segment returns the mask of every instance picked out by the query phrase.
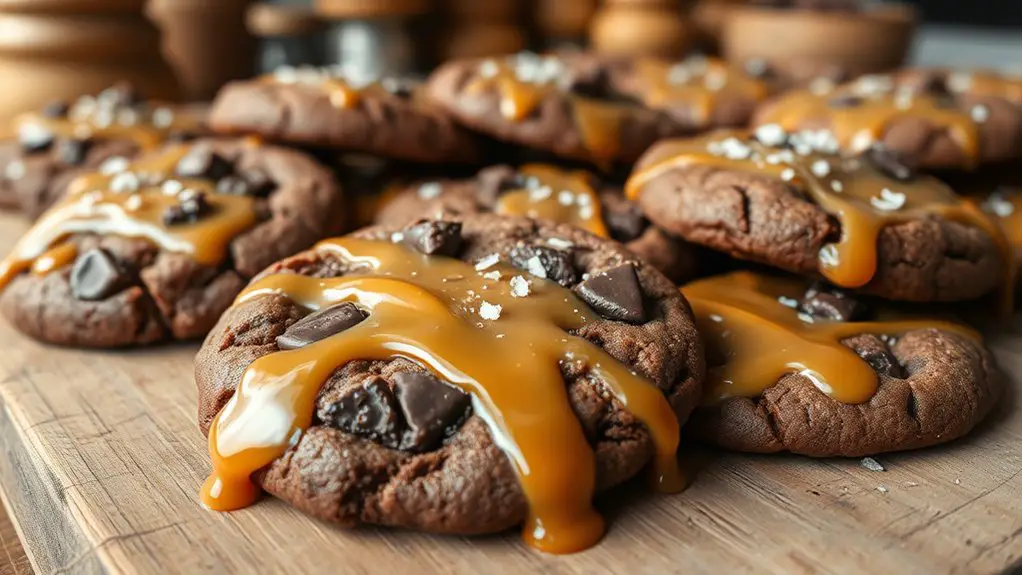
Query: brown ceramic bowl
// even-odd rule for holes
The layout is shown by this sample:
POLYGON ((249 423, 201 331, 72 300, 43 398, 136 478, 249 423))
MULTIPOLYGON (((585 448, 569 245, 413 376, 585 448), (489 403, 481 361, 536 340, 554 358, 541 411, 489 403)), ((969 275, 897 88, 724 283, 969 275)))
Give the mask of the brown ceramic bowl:
POLYGON ((854 77, 858 75, 888 71, 902 65, 908 53, 917 19, 917 12, 908 4, 891 4, 860 12, 825 12, 746 6, 736 6, 729 9, 723 31, 722 46, 727 59, 740 62, 756 58, 762 59, 796 82, 818 75, 854 77))

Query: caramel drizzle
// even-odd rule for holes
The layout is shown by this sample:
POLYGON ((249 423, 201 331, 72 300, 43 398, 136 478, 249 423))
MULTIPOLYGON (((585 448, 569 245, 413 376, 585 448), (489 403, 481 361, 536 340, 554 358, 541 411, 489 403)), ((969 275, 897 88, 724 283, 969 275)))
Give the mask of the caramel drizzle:
POLYGON ((878 375, 855 351, 841 344, 844 339, 865 334, 887 337, 896 337, 914 330, 943 330, 979 340, 979 335, 962 325, 938 321, 841 322, 815 319, 800 313, 795 307, 803 292, 797 282, 770 278, 749 272, 738 272, 691 283, 681 290, 693 308, 698 329, 709 349, 718 352, 725 363, 709 368, 704 404, 715 405, 731 397, 757 398, 787 374, 798 373, 808 378, 820 391, 837 401, 848 404, 859 404, 869 401, 877 391, 878 375))
POLYGON ((950 74, 965 79, 963 86, 953 85, 950 89, 976 96, 986 96, 1006 99, 1018 103, 1022 103, 1022 77, 1009 77, 990 71, 977 71, 975 72, 961 73, 951 72, 950 74))
POLYGON ((746 98, 757 102, 765 99, 769 92, 767 84, 744 73, 738 68, 730 66, 720 59, 712 58, 698 61, 688 60, 674 64, 660 60, 642 59, 636 62, 637 71, 645 89, 639 95, 647 107, 660 109, 684 104, 696 111, 692 120, 701 125, 709 122, 719 102, 731 96, 746 98))
POLYGON ((918 93, 907 90, 881 89, 863 89, 861 83, 853 83, 823 94, 806 91, 793 92, 781 99, 758 118, 758 124, 777 124, 791 132, 807 128, 806 120, 812 118, 826 118, 828 127, 844 151, 863 152, 882 138, 893 121, 907 116, 921 119, 935 126, 945 128, 966 156, 969 167, 974 166, 979 159, 979 138, 976 123, 969 114, 957 108, 944 107, 938 97, 925 93, 918 93), (845 96, 862 98, 858 104, 846 107, 834 107, 829 102, 845 96))
POLYGON ((625 188, 629 199, 636 199, 649 182, 666 172, 692 165, 704 165, 726 170, 736 170, 786 181, 805 193, 826 212, 835 216, 841 224, 841 237, 837 242, 824 245, 818 255, 819 271, 832 283, 849 289, 864 286, 874 277, 877 265, 877 239, 882 228, 895 224, 935 216, 980 228, 1001 246, 1006 267, 1010 261, 1003 234, 995 222, 975 206, 959 197, 947 186, 933 178, 919 177, 907 183, 886 177, 859 158, 848 158, 816 152, 800 154, 793 151, 766 147, 740 132, 718 132, 701 138, 672 141, 661 145, 656 161, 632 175, 625 188), (748 148, 748 154, 711 153, 710 149, 726 141, 748 148))
POLYGON ((494 209, 499 214, 517 215, 575 225, 601 237, 610 237, 603 220, 600 197, 594 188, 592 175, 584 171, 566 171, 550 165, 531 164, 520 167, 518 171, 526 181, 526 188, 510 191, 500 196, 494 209))
MULTIPOLYGON (((493 68, 466 85, 465 92, 472 95, 488 91, 496 91, 500 97, 499 107, 502 117, 513 122, 522 122, 532 114, 546 97, 562 90, 556 85, 554 76, 529 80, 523 79, 516 68, 516 56, 503 61, 487 60, 483 66, 492 64, 493 68)), ((565 93, 570 102, 575 125, 581 138, 583 147, 590 153, 595 161, 602 165, 610 165, 618 156, 621 150, 620 143, 621 127, 626 113, 624 106, 580 96, 575 94, 565 93)))
POLYGON ((191 179, 176 179, 186 188, 205 193, 212 210, 196 222, 167 226, 163 220, 165 209, 179 204, 176 195, 165 194, 161 185, 173 175, 177 163, 188 153, 189 145, 178 145, 153 158, 132 164, 127 171, 116 174, 93 173, 75 180, 70 186, 66 197, 47 211, 18 242, 11 253, 0 262, 0 289, 4 288, 19 274, 32 268, 40 274, 72 261, 71 248, 51 249, 72 234, 96 234, 146 239, 164 250, 187 254, 203 265, 217 265, 227 257, 230 241, 257 223, 254 200, 246 196, 216 194, 213 181, 191 179), (143 180, 137 191, 113 191, 115 180, 128 172, 143 180))
POLYGON ((681 482, 675 458, 679 430, 677 419, 661 391, 591 342, 567 333, 599 319, 569 291, 549 281, 530 277, 531 293, 526 297, 513 297, 507 280, 522 272, 501 263, 480 271, 461 261, 437 256, 426 256, 394 243, 342 238, 322 242, 316 248, 369 271, 367 275, 322 279, 292 274, 271 275, 249 286, 238 298, 238 303, 277 294, 313 311, 342 302, 354 302, 370 310, 369 318, 354 327, 298 350, 271 353, 254 361, 247 369, 236 392, 211 425, 209 440, 213 471, 202 489, 202 503, 215 510, 234 510, 251 504, 260 492, 249 477, 281 456, 311 424, 319 388, 335 370, 353 360, 384 360, 402 357, 416 361, 472 395, 474 410, 486 421, 496 444, 510 457, 531 508, 522 536, 533 546, 552 553, 574 552, 596 543, 604 531, 603 519, 590 507, 595 487, 595 458, 568 400, 560 364, 571 361, 588 367, 590 375, 604 381, 609 391, 647 426, 656 446, 657 478, 662 489, 677 489, 681 482), (499 319, 484 319, 478 310, 487 305, 500 305, 499 319))
POLYGON ((1022 192, 1014 189, 1006 188, 994 192, 984 201, 980 205, 983 210, 997 218, 1010 246, 1017 252, 1022 251, 1022 192))
MULTIPOLYGON (((23 114, 14 120, 17 130, 38 128, 60 137, 70 139, 123 139, 133 141, 143 150, 152 150, 163 144, 170 135, 177 133, 197 133, 202 131, 201 115, 198 111, 176 106, 158 106, 147 105, 111 110, 109 121, 99 121, 98 111, 82 117, 56 118, 47 117, 37 112, 23 114), (169 121, 159 126, 153 121, 156 110, 163 110, 172 115, 169 121), (131 114, 134 120, 126 124, 117 117, 123 114, 131 114)), ((71 116, 75 113, 72 107, 71 116)))

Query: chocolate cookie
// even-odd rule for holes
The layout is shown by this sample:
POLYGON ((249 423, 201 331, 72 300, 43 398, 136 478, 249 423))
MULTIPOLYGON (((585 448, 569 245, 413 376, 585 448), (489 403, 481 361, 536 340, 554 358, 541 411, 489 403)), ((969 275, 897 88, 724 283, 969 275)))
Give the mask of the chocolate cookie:
POLYGON ((625 244, 629 249, 676 282, 691 279, 695 264, 691 247, 649 225, 636 204, 625 199, 620 187, 600 182, 593 174, 580 170, 565 170, 551 165, 531 164, 516 169, 505 165, 488 167, 469 180, 441 180, 418 183, 396 194, 384 204, 376 216, 376 222, 383 225, 402 225, 423 217, 438 219, 456 219, 473 214, 486 212, 542 218, 553 222, 573 224, 601 237, 608 237, 625 244))
POLYGON ((540 55, 525 52, 502 59, 464 60, 448 62, 432 74, 427 83, 427 95, 466 126, 501 140, 552 153, 561 157, 591 162, 606 167, 616 162, 633 162, 650 144, 663 137, 684 133, 667 113, 648 109, 615 91, 606 65, 596 58, 586 55, 540 55))
POLYGON ((723 132, 696 139, 660 142, 643 157, 626 187, 629 197, 637 201, 650 221, 669 233, 716 250, 797 273, 824 277, 840 287, 855 288, 889 299, 909 301, 956 301, 980 297, 1005 282, 1008 274, 1006 241, 996 223, 937 179, 916 174, 892 154, 876 148, 858 157, 837 156, 838 145, 829 132, 804 132, 788 134, 775 124, 759 128, 753 136, 739 132, 723 132))
POLYGON ((611 67, 611 79, 616 90, 640 101, 650 108, 667 112, 682 131, 692 134, 700 133, 713 128, 746 127, 756 109, 771 92, 771 69, 763 62, 750 62, 745 66, 730 65, 722 59, 692 56, 682 61, 676 62, 645 58, 640 58, 619 63, 611 67))
POLYGON ((948 86, 949 75, 932 74, 929 81, 921 83, 912 75, 870 75, 830 90, 792 92, 764 105, 756 114, 753 125, 778 125, 787 131, 828 130, 844 151, 861 152, 877 144, 902 156, 903 161, 913 166, 936 169, 973 169, 980 165, 1010 160, 1022 154, 1022 107, 1001 95, 990 93, 955 91, 948 86))
POLYGON ((211 127, 217 132, 229 134, 257 134, 271 140, 374 154, 384 157, 423 162, 471 163, 479 159, 479 141, 435 107, 425 102, 416 83, 392 78, 372 79, 346 73, 341 67, 329 68, 282 68, 271 76, 231 83, 224 87, 214 101, 210 116, 211 127))
POLYGON ((0 264, 0 310, 17 329, 40 340, 56 344, 102 348, 143 344, 170 339, 186 339, 204 336, 250 278, 272 262, 307 247, 341 228, 344 214, 341 195, 329 171, 299 152, 260 144, 250 140, 200 140, 190 144, 174 144, 142 156, 131 164, 117 157, 104 163, 97 172, 78 178, 70 185, 68 195, 43 215, 0 264))
POLYGON ((602 534, 602 521, 590 507, 593 493, 632 477, 651 459, 664 482, 671 483, 679 428, 699 395, 704 356, 686 302, 670 281, 618 245, 571 226, 480 213, 459 221, 427 221, 404 227, 375 227, 320 244, 316 249, 278 263, 256 279, 208 336, 196 360, 200 427, 209 434, 215 470, 203 489, 203 502, 212 509, 233 509, 250 504, 262 489, 319 518, 347 526, 367 523, 445 533, 476 534, 496 532, 526 522, 525 537, 540 549, 561 553, 591 546, 602 534), (262 446, 255 458, 247 448, 254 440, 262 446))
POLYGON ((785 451, 817 457, 841 456, 854 457, 923 447, 950 441, 968 433, 988 413, 1001 392, 1002 380, 991 355, 983 346, 979 335, 960 325, 930 320, 871 320, 877 312, 845 292, 819 283, 807 288, 798 282, 740 272, 692 283, 682 290, 692 305, 707 349, 708 381, 704 400, 694 415, 691 426, 697 436, 730 449, 763 453, 785 451))
POLYGON ((17 138, 0 142, 0 208, 20 210, 34 219, 62 196, 68 183, 77 176, 93 170, 112 157, 131 158, 141 151, 154 149, 169 139, 182 140, 200 135, 204 129, 204 112, 203 108, 164 105, 147 102, 128 85, 117 85, 95 96, 83 96, 71 104, 59 101, 50 103, 38 112, 20 116, 15 123, 17 138))

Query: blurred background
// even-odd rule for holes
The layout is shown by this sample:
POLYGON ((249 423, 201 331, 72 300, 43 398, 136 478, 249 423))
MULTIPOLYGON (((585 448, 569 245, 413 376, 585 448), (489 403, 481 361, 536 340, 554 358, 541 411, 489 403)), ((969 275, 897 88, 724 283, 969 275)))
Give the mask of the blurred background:
POLYGON ((605 54, 654 56, 672 59, 695 53, 719 53, 735 61, 752 57, 833 59, 855 73, 878 71, 903 64, 997 67, 1009 71, 1022 69, 1022 2, 1011 0, 916 0, 899 4, 869 0, 751 0, 760 5, 752 7, 742 0, 263 0, 0 0, 0 80, 19 89, 0 92, 0 122, 50 99, 98 91, 119 79, 129 78, 147 94, 163 99, 208 100, 224 82, 287 65, 341 65, 350 70, 372 76, 387 73, 423 75, 439 62, 451 58, 491 56, 529 49, 538 51, 587 46, 605 54))

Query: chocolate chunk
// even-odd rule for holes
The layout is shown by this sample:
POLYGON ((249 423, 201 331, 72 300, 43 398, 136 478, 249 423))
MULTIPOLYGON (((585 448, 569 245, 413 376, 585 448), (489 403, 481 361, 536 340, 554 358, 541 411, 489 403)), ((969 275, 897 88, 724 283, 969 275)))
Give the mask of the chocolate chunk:
POLYGON ((568 252, 544 246, 519 244, 510 251, 509 258, 512 265, 535 276, 551 280, 565 287, 569 287, 578 282, 578 276, 568 252))
POLYGON ((70 273, 70 285, 72 294, 75 299, 83 301, 92 301, 104 299, 122 290, 127 284, 128 277, 109 253, 99 248, 94 248, 82 254, 75 260, 70 273))
POLYGON ((458 388, 439 380, 431 374, 419 372, 397 372, 393 377, 396 395, 408 427, 401 442, 401 449, 412 451, 423 451, 431 449, 442 439, 448 429, 458 423, 464 416, 470 404, 470 396, 458 388))
POLYGON ((860 106, 864 100, 860 97, 853 94, 841 94, 843 95, 836 96, 828 101, 828 104, 831 108, 840 109, 855 107, 860 106))
POLYGON ((402 242, 407 245, 426 255, 440 255, 452 257, 456 254, 462 243, 461 226, 460 222, 436 221, 429 220, 418 223, 404 230, 402 242))
POLYGON ((602 317, 612 320, 641 325, 645 320, 643 293, 634 266, 630 264, 624 264, 592 277, 578 285, 575 289, 579 296, 602 317))
POLYGON ((297 349, 316 342, 346 330, 362 322, 367 316, 363 310, 351 302, 344 302, 312 313, 289 327, 284 333, 276 338, 276 343, 281 350, 297 349))
POLYGON ((54 134, 49 130, 40 124, 36 123, 28 123, 21 126, 18 133, 19 143, 23 151, 27 153, 32 153, 41 152, 50 149, 55 140, 54 134))
POLYGON ((57 119, 66 117, 70 109, 70 106, 68 102, 61 100, 55 100, 43 107, 41 112, 42 116, 49 118, 57 119))
POLYGON ((163 220, 166 225, 174 225, 188 223, 194 223, 212 211, 212 207, 208 202, 205 193, 195 191, 190 189, 182 192, 178 195, 179 204, 174 206, 169 207, 164 211, 163 220))
POLYGON ((236 174, 226 176, 217 182, 217 192, 222 194, 239 195, 258 197, 266 197, 275 188, 275 184, 263 170, 255 168, 251 168, 236 174))
POLYGON ((606 209, 603 214, 612 238, 620 242, 629 242, 639 237, 648 226, 648 222, 645 218, 638 204, 633 202, 628 202, 622 204, 622 209, 606 209))
POLYGON ((806 291, 800 304, 800 309, 812 317, 841 322, 856 321, 864 315, 867 309, 863 303, 853 298, 844 291, 828 285, 823 282, 816 281, 806 291))
POLYGON ((228 161, 216 153, 208 146, 195 146, 181 159, 176 167, 176 174, 181 177, 190 178, 197 178, 218 181, 232 173, 234 168, 228 161))
POLYGON ((904 370, 885 343, 874 336, 861 336, 855 339, 855 349, 859 356, 869 364, 877 373, 891 377, 898 378, 904 378, 904 370))
POLYGON ((89 151, 93 145, 92 139, 65 139, 60 141, 57 146, 57 154, 60 161, 70 166, 77 166, 82 165, 85 161, 89 151))
POLYGON ((368 378, 359 386, 352 389, 338 401, 327 406, 321 418, 326 423, 345 432, 367 437, 387 447, 399 448, 405 428, 400 412, 400 407, 392 391, 386 381, 382 378, 375 376, 368 378))
POLYGON ((912 180, 915 176, 913 168, 906 163, 900 155, 880 146, 873 146, 863 154, 872 167, 882 174, 893 179, 904 182, 912 180))

